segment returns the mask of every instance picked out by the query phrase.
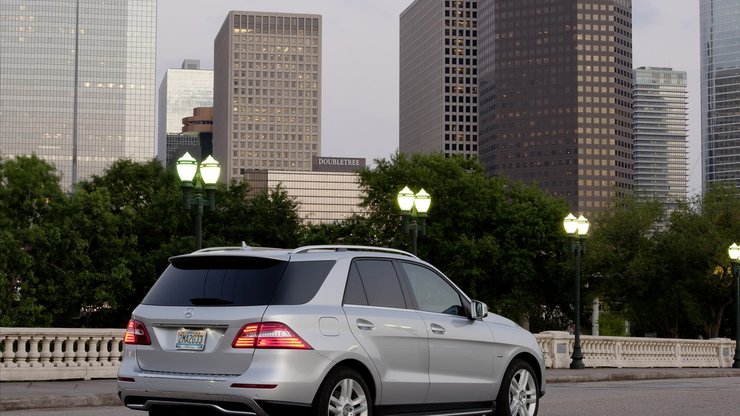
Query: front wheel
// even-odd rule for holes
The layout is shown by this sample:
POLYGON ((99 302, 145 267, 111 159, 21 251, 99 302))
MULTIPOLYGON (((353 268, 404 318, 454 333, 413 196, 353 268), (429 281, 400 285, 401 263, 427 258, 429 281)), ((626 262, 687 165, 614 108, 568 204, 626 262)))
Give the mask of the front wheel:
POLYGON ((531 366, 526 362, 522 360, 514 360, 510 365, 505 374, 497 397, 496 416, 537 416, 539 405, 539 381, 531 366))
POLYGON ((366 383, 360 374, 353 369, 341 367, 332 371, 326 378, 319 389, 313 407, 313 416, 372 416, 372 398, 366 383))

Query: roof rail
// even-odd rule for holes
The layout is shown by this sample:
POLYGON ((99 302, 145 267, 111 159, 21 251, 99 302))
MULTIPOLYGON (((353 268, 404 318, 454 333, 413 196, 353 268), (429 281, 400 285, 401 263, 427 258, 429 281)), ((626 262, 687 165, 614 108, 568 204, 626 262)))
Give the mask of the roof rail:
POLYGON ((211 247, 205 248, 198 250, 195 251, 195 253, 202 253, 220 251, 229 251, 242 250, 247 249, 247 248, 236 246, 225 246, 223 247, 211 247))
POLYGON ((242 242, 240 246, 234 246, 212 247, 205 248, 198 250, 196 250, 195 253, 201 253, 221 251, 236 251, 240 250, 247 251, 270 251, 274 250, 289 251, 289 249, 285 249, 270 247, 265 247, 257 246, 259 247, 249 246, 242 242))
POLYGON ((418 259, 418 257, 408 252, 392 248, 355 245, 312 245, 310 246, 305 246, 294 249, 290 254, 305 253, 313 251, 333 251, 337 252, 344 251, 364 251, 386 253, 402 255, 418 259))

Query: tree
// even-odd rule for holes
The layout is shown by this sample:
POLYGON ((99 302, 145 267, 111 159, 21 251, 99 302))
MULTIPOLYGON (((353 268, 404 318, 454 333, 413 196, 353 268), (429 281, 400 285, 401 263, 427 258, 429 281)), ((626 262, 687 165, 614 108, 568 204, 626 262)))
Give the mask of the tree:
POLYGON ((725 309, 733 303, 731 274, 726 252, 728 246, 740 232, 740 193, 732 186, 713 185, 704 194, 682 204, 667 215, 658 202, 636 200, 632 198, 621 200, 597 216, 584 261, 584 269, 595 291, 604 297, 612 310, 628 318, 636 332, 656 333, 660 336, 694 338, 698 336, 717 337, 720 333, 725 309))
POLYGON ((249 186, 246 182, 233 182, 227 189, 224 185, 220 187, 215 212, 209 213, 208 218, 204 225, 209 244, 216 246, 222 246, 226 245, 237 246, 243 242, 251 246, 274 247, 296 247, 303 233, 303 224, 297 213, 297 204, 279 184, 275 189, 251 192, 249 186))
POLYGON ((61 233, 56 223, 59 217, 58 210, 66 205, 67 199, 63 193, 53 167, 36 156, 19 156, 11 160, 0 159, 0 323, 4 325, 25 326, 41 326, 49 324, 52 320, 49 308, 54 299, 49 298, 47 287, 59 285, 64 276, 41 276, 36 265, 49 254, 43 249, 49 237, 61 233))

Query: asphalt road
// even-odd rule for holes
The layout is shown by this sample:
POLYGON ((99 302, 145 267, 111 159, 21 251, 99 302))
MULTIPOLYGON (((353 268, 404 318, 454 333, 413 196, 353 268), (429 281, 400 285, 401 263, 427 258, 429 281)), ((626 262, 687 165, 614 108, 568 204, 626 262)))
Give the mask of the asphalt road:
POLYGON ((638 416, 645 415, 658 416, 667 415, 740 416, 740 378, 681 379, 585 383, 550 384, 547 388, 547 393, 541 401, 540 416, 560 416, 583 415, 608 416, 638 416))
MULTIPOLYGON (((644 415, 659 416, 695 415, 708 416, 736 416, 740 414, 740 377, 725 377, 721 378, 683 379, 611 382, 549 384, 546 396, 542 399, 539 416, 565 416, 582 415, 605 416, 640 416, 644 415)), ((144 416, 145 413, 126 409, 122 407, 94 407, 90 408, 77 408, 3 412, 3 416, 144 416)))

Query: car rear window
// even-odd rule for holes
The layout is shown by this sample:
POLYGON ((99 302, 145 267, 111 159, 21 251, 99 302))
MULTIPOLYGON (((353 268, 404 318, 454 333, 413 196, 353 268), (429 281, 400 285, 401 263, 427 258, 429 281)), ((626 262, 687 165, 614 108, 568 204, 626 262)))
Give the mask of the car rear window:
POLYGON ((255 257, 213 257, 191 257, 175 258, 153 286, 143 300, 141 304, 161 306, 252 306, 274 304, 302 304, 313 298, 323 282, 334 262, 287 262, 279 260, 255 257))

